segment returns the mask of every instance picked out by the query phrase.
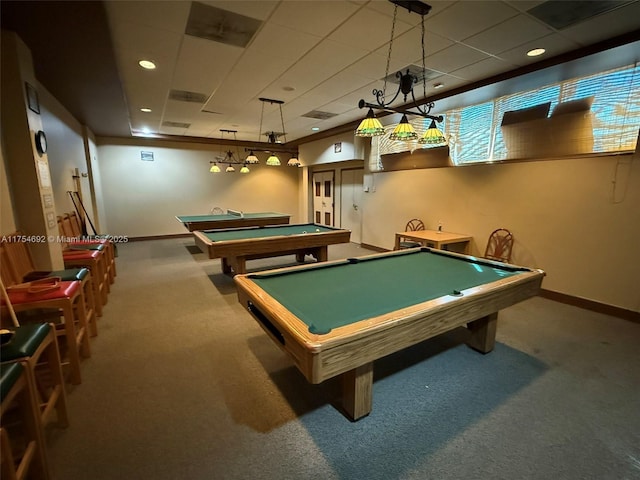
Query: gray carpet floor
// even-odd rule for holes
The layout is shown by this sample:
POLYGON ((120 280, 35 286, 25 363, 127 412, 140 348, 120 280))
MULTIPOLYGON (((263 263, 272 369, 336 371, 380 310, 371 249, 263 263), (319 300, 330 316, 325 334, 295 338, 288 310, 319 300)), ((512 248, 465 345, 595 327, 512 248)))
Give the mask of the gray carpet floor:
MULTIPOLYGON (((310 385, 237 301, 233 279, 222 274, 219 260, 210 260, 197 250, 190 237, 119 244, 118 275, 92 345, 92 357, 83 361, 83 384, 69 388, 70 428, 47 430, 51 467, 56 480, 300 479, 343 480, 443 479, 640 479, 640 325, 536 297, 500 312, 496 349, 484 356, 463 345, 461 332, 456 330, 375 362, 373 413, 355 423, 347 420, 334 405, 338 389, 334 379, 319 385, 310 385)), ((331 259, 371 253, 353 244, 328 247, 331 259)), ((251 270, 293 262, 293 256, 248 262, 251 270)))

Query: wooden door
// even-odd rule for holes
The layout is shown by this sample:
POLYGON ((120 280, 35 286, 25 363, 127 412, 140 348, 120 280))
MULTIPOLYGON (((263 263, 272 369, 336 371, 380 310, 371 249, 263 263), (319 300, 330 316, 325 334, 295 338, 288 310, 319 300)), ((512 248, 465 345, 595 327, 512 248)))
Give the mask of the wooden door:
POLYGON ((334 195, 335 191, 334 184, 334 171, 328 172, 318 172, 313 174, 313 196, 314 218, 314 222, 320 224, 330 226, 334 226, 334 195))
POLYGON ((357 243, 361 243, 362 217, 361 207, 362 203, 363 187, 363 169, 341 170, 340 204, 340 227, 351 231, 351 242, 357 243))

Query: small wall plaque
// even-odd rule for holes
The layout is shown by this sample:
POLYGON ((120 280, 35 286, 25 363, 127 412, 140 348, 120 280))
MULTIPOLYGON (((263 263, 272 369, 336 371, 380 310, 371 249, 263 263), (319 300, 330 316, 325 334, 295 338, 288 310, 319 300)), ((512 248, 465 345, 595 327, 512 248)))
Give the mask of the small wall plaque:
POLYGON ((154 153, 149 151, 141 151, 141 160, 144 161, 154 161, 154 153))

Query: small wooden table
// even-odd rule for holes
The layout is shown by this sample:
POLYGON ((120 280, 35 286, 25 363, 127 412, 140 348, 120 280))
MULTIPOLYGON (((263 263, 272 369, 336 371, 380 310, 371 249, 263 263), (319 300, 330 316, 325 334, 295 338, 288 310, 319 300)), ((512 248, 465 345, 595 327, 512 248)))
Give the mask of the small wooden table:
POLYGON ((461 245, 462 249, 460 253, 469 254, 470 244, 472 237, 467 235, 449 232, 432 230, 419 230, 415 231, 396 232, 395 236, 395 244, 394 249, 397 250, 400 248, 400 242, 404 239, 419 242, 424 245, 433 248, 447 250, 447 246, 454 244, 461 245))

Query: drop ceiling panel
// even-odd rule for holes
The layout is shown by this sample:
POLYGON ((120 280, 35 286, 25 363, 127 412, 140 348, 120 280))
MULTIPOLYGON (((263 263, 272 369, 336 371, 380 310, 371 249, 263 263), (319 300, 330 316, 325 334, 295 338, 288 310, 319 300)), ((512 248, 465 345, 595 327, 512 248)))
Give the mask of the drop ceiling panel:
POLYGON ((430 69, 445 73, 449 73, 465 66, 482 60, 488 58, 488 55, 459 43, 458 43, 427 57, 426 64, 430 69))
POLYGON ((288 59, 289 66, 304 55, 323 39, 317 36, 298 31, 289 27, 277 25, 272 23, 267 23, 257 35, 255 41, 248 47, 247 51, 252 52, 256 52, 264 56, 266 61, 274 57, 288 59))
POLYGON ((562 30, 561 33, 566 36, 583 45, 588 45, 609 38, 614 35, 619 35, 640 28, 640 2, 637 1, 606 13, 597 16, 562 30))
POLYGON ((552 34, 547 36, 519 46, 501 53, 499 57, 511 63, 521 66, 536 63, 542 59, 539 57, 527 57, 526 52, 534 48, 542 48, 546 49, 545 58, 549 58, 578 48, 580 45, 566 38, 560 34, 552 34))
POLYGON ((554 32, 552 29, 524 14, 520 14, 482 32, 464 40, 465 44, 473 47, 493 55, 497 55, 515 45, 521 45, 546 36, 554 32), (509 38, 509 43, 505 42, 505 38, 509 38))
POLYGON ((326 2, 314 1, 297 1, 293 2, 282 3, 269 20, 274 24, 285 26, 297 31, 320 37, 328 35, 340 25, 347 20, 358 10, 359 6, 351 2, 337 1, 333 2, 328 6, 326 2))
POLYGON ((454 71, 450 72, 457 77, 468 81, 475 79, 484 79, 505 71, 516 68, 516 66, 505 61, 494 57, 489 57, 489 58, 454 71))
POLYGON ((177 60, 171 88, 204 93, 208 96, 220 85, 243 53, 244 49, 237 47, 186 35, 184 36, 179 55, 177 60))
POLYGON ((269 17, 279 2, 274 0, 244 0, 240 1, 236 0, 218 0, 214 1, 202 1, 198 2, 221 9, 236 13, 256 19, 264 21, 269 17))
POLYGON ((457 41, 461 41, 494 26, 499 23, 518 14, 517 10, 502 2, 494 1, 460 1, 451 6, 433 17, 426 17, 426 29, 443 37, 457 41))
POLYGON ((144 26, 163 31, 182 34, 183 33, 190 10, 191 2, 185 1, 170 1, 154 2, 153 8, 149 8, 149 3, 140 1, 110 1, 103 2, 112 27, 113 28, 123 24, 131 24, 140 26, 144 26))
MULTIPOLYGON (((352 18, 350 24, 344 24, 337 29, 326 38, 343 44, 347 44, 365 51, 372 51, 389 42, 390 38, 392 22, 391 18, 372 9, 365 8, 357 12, 352 18)), ((399 36, 411 28, 411 25, 397 20, 395 27, 394 36, 399 36)))
POLYGON ((328 40, 324 40, 315 48, 306 55, 282 76, 285 83, 295 86, 300 91, 307 91, 329 78, 334 74, 354 63, 366 55, 367 52, 353 47, 328 40))

